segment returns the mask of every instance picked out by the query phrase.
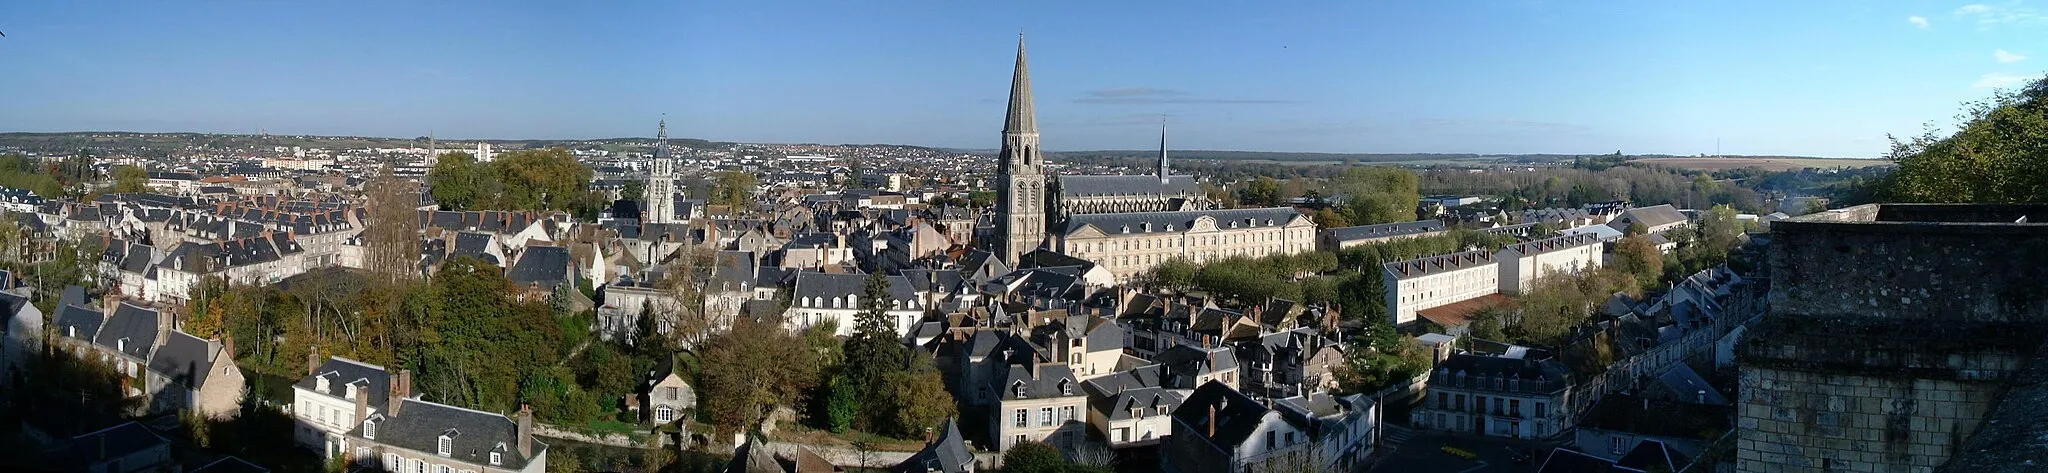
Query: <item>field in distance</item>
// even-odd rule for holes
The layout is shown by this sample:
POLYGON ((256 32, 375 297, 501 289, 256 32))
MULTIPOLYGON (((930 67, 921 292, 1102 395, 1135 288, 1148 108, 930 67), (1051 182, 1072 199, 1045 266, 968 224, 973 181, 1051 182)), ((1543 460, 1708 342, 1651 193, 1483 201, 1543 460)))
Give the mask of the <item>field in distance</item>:
POLYGON ((1755 167, 1773 171, 1795 170, 1805 168, 1834 168, 1841 167, 1856 168, 1894 165, 1891 161, 1883 159, 1847 159, 1799 158, 1730 157, 1676 157, 1672 158, 1652 158, 1631 160, 1630 162, 1658 165, 1686 169, 1712 171, 1755 167))

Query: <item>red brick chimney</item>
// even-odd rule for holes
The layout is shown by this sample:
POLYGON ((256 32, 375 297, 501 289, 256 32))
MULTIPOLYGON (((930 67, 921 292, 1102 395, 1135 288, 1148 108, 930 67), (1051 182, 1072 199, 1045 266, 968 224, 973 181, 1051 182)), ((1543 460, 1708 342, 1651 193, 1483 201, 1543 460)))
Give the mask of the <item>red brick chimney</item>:
POLYGON ((390 394, 387 400, 387 417, 397 417, 400 413, 404 402, 411 392, 411 373, 409 369, 401 369, 390 385, 390 394))
POLYGON ((1215 404, 1211 404, 1208 410, 1207 437, 1214 438, 1216 434, 1217 412, 1217 408, 1215 404))

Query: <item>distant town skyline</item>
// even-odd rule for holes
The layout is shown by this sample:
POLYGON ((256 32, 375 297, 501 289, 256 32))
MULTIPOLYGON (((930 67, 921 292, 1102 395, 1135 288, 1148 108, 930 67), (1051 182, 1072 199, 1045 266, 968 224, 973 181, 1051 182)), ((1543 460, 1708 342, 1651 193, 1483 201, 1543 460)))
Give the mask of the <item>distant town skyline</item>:
POLYGON ((1770 155, 1874 157, 1887 150, 1885 135, 1918 135, 1924 122, 1947 126, 1961 103, 2041 77, 2048 14, 2029 2, 1738 2, 1692 5, 1584 5, 1528 0, 1500 0, 1455 6, 1321 2, 1279 5, 1186 4, 1142 1, 1080 6, 794 2, 548 4, 463 2, 324 5, 252 3, 1 4, 0 131, 121 131, 408 137, 433 133, 444 139, 588 139, 650 136, 664 112, 676 137, 753 143, 892 144, 974 149, 996 149, 1016 36, 1022 30, 1030 46, 1044 146, 1050 151, 1141 150, 1156 146, 1158 120, 1169 117, 1177 149, 1344 153, 1676 154, 1770 155))

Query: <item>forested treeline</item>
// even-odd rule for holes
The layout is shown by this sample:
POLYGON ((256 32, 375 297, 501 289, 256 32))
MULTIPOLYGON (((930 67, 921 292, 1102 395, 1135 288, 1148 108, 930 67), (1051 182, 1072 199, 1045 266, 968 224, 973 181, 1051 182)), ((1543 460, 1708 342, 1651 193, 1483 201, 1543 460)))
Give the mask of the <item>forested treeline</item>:
POLYGON ((1969 202, 1992 203, 2048 202, 2048 151, 2048 79, 2043 77, 2016 91, 1999 91, 1987 99, 1966 103, 1962 111, 1959 129, 1946 137, 1931 126, 1921 135, 1901 140, 1894 137, 1889 158, 1900 166, 1884 183, 1879 198, 1890 201, 1921 202, 1969 202))

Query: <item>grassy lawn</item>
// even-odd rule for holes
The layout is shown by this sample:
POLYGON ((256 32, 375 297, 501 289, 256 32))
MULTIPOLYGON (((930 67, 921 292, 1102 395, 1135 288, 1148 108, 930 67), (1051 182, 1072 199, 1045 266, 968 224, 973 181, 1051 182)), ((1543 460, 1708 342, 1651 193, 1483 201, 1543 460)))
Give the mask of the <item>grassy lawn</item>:
POLYGON ((866 432, 851 430, 843 434, 834 434, 828 431, 815 429, 799 425, 779 426, 773 436, 774 440, 826 446, 852 448, 854 442, 866 442, 876 451, 905 451, 914 452, 922 449, 924 445, 923 439, 897 439, 866 432))

